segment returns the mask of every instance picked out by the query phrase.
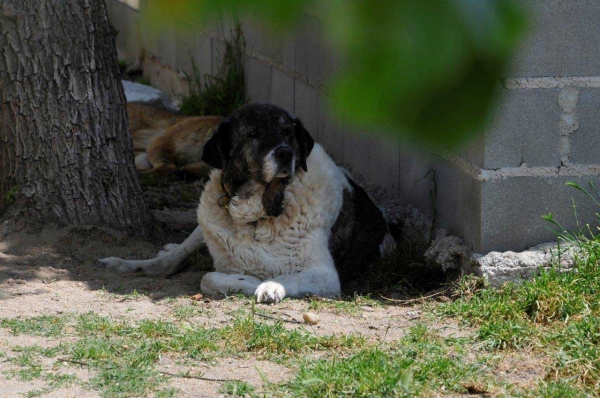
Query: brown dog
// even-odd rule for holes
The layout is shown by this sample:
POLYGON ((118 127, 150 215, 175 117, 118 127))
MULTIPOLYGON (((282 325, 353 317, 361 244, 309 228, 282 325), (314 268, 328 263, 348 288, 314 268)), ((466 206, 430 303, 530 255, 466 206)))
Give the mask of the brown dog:
POLYGON ((137 170, 145 174, 153 174, 161 176, 174 172, 178 172, 197 178, 206 177, 212 168, 201 161, 203 146, 212 136, 217 127, 224 119, 219 116, 188 116, 178 115, 143 104, 128 104, 127 108, 129 119, 130 130, 133 140, 136 157, 135 161, 137 170))

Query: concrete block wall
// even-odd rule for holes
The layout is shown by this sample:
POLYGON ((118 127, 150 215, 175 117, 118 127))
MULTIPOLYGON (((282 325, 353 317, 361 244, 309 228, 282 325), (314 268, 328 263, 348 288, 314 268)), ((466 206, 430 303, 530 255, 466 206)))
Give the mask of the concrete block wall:
MULTIPOLYGON (((427 213, 431 211, 429 196, 433 181, 425 177, 429 170, 435 170, 438 194, 436 205, 439 224, 464 239, 477 252, 520 250, 555 238, 540 215, 551 212, 567 227, 576 227, 570 200, 576 199, 580 223, 594 222, 597 209, 579 192, 564 185, 567 180, 600 185, 600 33, 600 1, 534 0, 530 3, 532 27, 516 58, 510 73, 498 86, 499 104, 487 128, 478 139, 454 153, 434 153, 412 146, 400 137, 386 137, 372 132, 356 131, 341 121, 335 121, 327 111, 327 78, 336 68, 335 52, 324 39, 322 22, 315 15, 304 15, 296 31, 276 40, 250 15, 245 15, 242 21, 247 44, 245 63, 248 91, 252 100, 274 103, 297 114, 317 141, 324 145, 337 162, 349 165, 369 182, 376 183, 427 213)), ((185 35, 165 26, 158 36, 147 27, 137 11, 118 0, 106 0, 112 22, 120 32, 116 42, 123 55, 132 59, 141 59, 145 73, 154 85, 175 96, 184 92, 183 72, 190 73, 192 56, 202 74, 214 72, 230 28, 230 22, 199 21, 197 31, 185 35)))

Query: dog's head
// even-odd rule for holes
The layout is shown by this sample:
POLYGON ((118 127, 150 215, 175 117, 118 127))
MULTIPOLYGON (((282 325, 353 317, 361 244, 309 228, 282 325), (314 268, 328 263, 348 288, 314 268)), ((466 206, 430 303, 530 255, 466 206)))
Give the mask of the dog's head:
POLYGON ((297 172, 307 171, 307 159, 314 145, 314 141, 297 117, 278 107, 268 104, 249 104, 240 108, 220 124, 216 132, 204 147, 202 160, 210 166, 223 170, 222 181, 226 191, 232 197, 239 195, 247 195, 248 186, 265 187, 262 201, 266 215, 275 217, 281 214, 284 189, 297 172))

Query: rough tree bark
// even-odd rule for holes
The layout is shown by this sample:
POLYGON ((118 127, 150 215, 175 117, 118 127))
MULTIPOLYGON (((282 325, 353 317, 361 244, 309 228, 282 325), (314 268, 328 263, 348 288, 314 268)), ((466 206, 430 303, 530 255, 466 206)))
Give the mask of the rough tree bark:
POLYGON ((124 92, 120 81, 113 29, 108 19, 104 0, 0 0, 0 213, 4 208, 4 217, 20 223, 35 220, 74 225, 86 224, 107 226, 138 235, 149 235, 151 219, 143 200, 142 193, 134 166, 132 144, 128 131, 124 92))

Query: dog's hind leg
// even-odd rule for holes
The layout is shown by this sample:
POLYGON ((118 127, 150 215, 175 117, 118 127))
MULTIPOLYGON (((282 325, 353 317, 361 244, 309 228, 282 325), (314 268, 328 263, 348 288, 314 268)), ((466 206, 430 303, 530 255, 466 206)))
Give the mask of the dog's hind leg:
POLYGON ((109 269, 115 269, 122 272, 134 272, 140 270, 147 274, 161 274, 170 275, 175 273, 183 267, 186 259, 190 254, 204 245, 203 234, 199 225, 184 242, 168 251, 156 258, 145 260, 127 260, 115 257, 112 257, 99 260, 99 263, 109 269))

